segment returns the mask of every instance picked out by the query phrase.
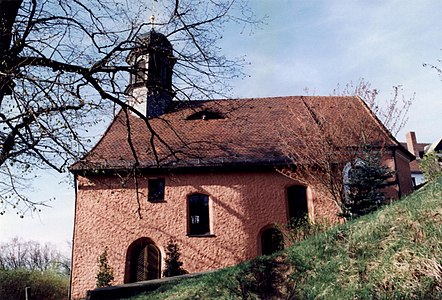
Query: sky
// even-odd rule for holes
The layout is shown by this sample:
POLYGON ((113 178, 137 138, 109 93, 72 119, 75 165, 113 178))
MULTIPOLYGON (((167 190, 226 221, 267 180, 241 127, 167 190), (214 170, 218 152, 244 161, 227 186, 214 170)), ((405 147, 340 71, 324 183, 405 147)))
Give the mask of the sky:
MULTIPOLYGON (((232 56, 245 56, 249 64, 245 70, 247 77, 233 82, 233 97, 255 97, 301 95, 308 89, 310 95, 329 95, 337 86, 357 81, 362 78, 380 91, 380 101, 391 98, 394 86, 401 86, 403 96, 407 99, 415 95, 406 126, 397 135, 398 141, 404 141, 406 132, 415 130, 418 142, 433 142, 442 137, 442 80, 437 71, 423 64, 442 66, 438 60, 442 58, 442 1, 436 0, 252 0, 250 5, 257 16, 267 16, 265 25, 252 33, 237 27, 227 27, 221 44, 222 52, 232 56)), ((73 230, 75 193, 71 178, 46 171, 33 185, 32 199, 39 200, 54 199, 48 203, 51 207, 43 208, 41 213, 21 219, 12 211, 0 217, 0 242, 4 242, 15 236, 28 240, 37 240, 43 243, 49 242, 68 255, 73 230)))

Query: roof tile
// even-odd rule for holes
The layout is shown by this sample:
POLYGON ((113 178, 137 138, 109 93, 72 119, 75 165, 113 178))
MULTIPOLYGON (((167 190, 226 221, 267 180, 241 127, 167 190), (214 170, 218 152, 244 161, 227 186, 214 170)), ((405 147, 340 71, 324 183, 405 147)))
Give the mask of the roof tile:
MULTIPOLYGON (((257 98, 230 100, 191 101, 184 103, 179 103, 173 111, 160 117, 149 120, 148 124, 153 130, 149 129, 144 120, 131 115, 129 119, 131 139, 140 167, 145 168, 168 167, 185 167, 247 164, 267 164, 271 165, 287 163, 287 151, 284 144, 289 143, 295 152, 305 146, 303 141, 290 135, 290 131, 302 132, 306 139, 315 139, 315 129, 319 125, 326 129, 334 127, 351 128, 362 120, 376 129, 369 140, 387 140, 391 146, 399 143, 391 136, 358 97, 314 96, 291 96, 286 97, 257 98), (221 119, 207 119, 187 120, 188 117, 200 111, 216 112, 225 117, 221 119)), ((77 162, 71 167, 71 171, 95 168, 102 169, 118 169, 133 166, 136 161, 128 141, 128 131, 125 114, 120 112, 96 146, 82 159, 77 162)), ((339 135, 334 142, 339 143, 339 135)), ((347 130, 349 136, 352 130, 347 130)))

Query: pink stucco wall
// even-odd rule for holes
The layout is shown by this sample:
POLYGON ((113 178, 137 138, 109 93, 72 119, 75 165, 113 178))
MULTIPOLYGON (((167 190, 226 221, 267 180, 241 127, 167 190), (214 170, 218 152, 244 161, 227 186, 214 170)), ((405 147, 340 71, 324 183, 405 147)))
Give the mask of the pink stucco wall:
MULTIPOLYGON (((122 187, 121 180, 116 177, 97 176, 89 179, 77 175, 76 217, 74 233, 72 277, 72 295, 74 299, 84 296, 86 291, 95 287, 98 256, 108 247, 109 263, 114 268, 115 284, 123 284, 127 248, 132 242, 142 237, 150 238, 161 251, 164 259, 164 249, 169 239, 174 238, 180 246, 185 269, 191 272, 210 270, 230 266, 260 255, 260 240, 259 233, 262 228, 273 223, 283 223, 287 222, 286 197, 286 188, 297 183, 273 171, 259 173, 255 172, 188 174, 172 174, 165 176, 165 202, 151 203, 147 201, 147 177, 139 179, 139 195, 141 220, 137 214, 138 205, 133 181, 129 182, 122 187), (209 195, 212 237, 187 237, 187 197, 193 193, 201 193, 209 195)), ((314 190, 309 188, 309 212, 312 213, 315 207, 316 213, 334 215, 336 211, 333 205, 315 194, 314 190)))

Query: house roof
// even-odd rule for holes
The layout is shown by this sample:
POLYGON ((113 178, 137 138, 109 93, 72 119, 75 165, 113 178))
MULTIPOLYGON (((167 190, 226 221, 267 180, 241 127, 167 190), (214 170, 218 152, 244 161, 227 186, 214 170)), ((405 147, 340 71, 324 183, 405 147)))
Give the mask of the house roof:
MULTIPOLYGON (((351 135, 351 129, 363 120, 364 126, 364 134, 373 143, 383 143, 389 146, 398 147, 408 153, 389 133, 372 113, 359 97, 313 96, 290 96, 286 97, 256 98, 228 100, 193 101, 178 103, 172 111, 157 118, 151 119, 147 122, 130 114, 118 113, 96 146, 80 160, 71 166, 71 171, 98 169, 126 169, 132 166, 138 161, 138 168, 168 168, 241 165, 283 165, 289 162, 288 156, 301 150, 305 145, 301 136, 311 139, 317 134, 319 126, 322 130, 332 127, 340 129, 340 135, 351 135)), ((336 143, 342 140, 342 136, 336 136, 336 143)))
MULTIPOLYGON (((417 143, 416 142, 415 147, 418 152, 423 154, 425 151, 425 147, 426 147, 430 144, 428 143, 417 143)), ((401 145, 405 148, 407 148, 407 143, 405 142, 401 142, 401 145)))
MULTIPOLYGON (((412 173, 422 173, 420 169, 420 158, 422 157, 416 157, 417 159, 410 162, 410 169, 412 173)), ((430 144, 426 143, 416 143, 415 146, 417 152, 422 154, 425 152, 425 148, 430 144)), ((407 149, 407 143, 405 142, 401 142, 401 145, 405 148, 407 149)))
POLYGON ((422 171, 420 169, 420 160, 418 159, 415 160, 410 162, 410 169, 411 173, 422 173, 422 171))
POLYGON ((428 153, 433 151, 438 152, 442 151, 442 139, 440 139, 432 143, 429 147, 425 149, 425 153, 428 153))

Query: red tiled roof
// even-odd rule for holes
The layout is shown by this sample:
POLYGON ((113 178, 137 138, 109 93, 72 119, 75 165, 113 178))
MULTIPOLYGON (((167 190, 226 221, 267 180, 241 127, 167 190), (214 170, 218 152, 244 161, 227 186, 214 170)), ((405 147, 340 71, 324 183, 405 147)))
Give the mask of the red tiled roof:
MULTIPOLYGON (((362 120, 376 128, 374 135, 370 137, 371 141, 384 139, 391 147, 400 145, 384 128, 359 97, 290 96, 286 97, 258 98, 231 100, 192 101, 180 104, 171 112, 149 121, 149 125, 159 136, 153 135, 144 121, 135 116, 129 115, 131 139, 141 168, 167 168, 205 166, 246 165, 277 165, 286 164, 288 160, 282 139, 291 140, 290 134, 283 133, 286 128, 305 132, 306 139, 315 133, 309 129, 319 125, 314 119, 314 115, 320 115, 323 121, 321 125, 333 124, 339 127, 350 128, 362 120), (218 119, 204 119, 188 120, 189 116, 202 111, 209 111, 224 118, 218 119)), ((121 111, 116 117, 97 145, 82 159, 77 162, 71 167, 71 171, 91 169, 124 169, 134 165, 135 160, 128 142, 128 130, 126 116, 121 111)), ((302 140, 291 139, 292 147, 302 147, 302 140)))

